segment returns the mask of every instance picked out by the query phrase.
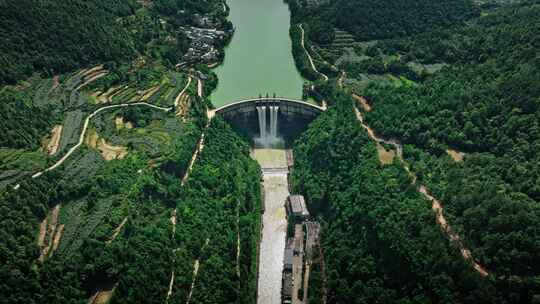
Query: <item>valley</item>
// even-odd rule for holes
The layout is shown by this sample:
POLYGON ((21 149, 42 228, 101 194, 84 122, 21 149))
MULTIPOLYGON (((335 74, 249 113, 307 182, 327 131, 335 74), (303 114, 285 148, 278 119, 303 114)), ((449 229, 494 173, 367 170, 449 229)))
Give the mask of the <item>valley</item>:
POLYGON ((540 173, 540 117, 539 6, 536 0, 501 1, 277 0, 232 0, 70 1, 6 1, 0 4, 0 190, 0 303, 127 303, 238 304, 441 303, 537 303, 540 299, 539 269, 540 173))

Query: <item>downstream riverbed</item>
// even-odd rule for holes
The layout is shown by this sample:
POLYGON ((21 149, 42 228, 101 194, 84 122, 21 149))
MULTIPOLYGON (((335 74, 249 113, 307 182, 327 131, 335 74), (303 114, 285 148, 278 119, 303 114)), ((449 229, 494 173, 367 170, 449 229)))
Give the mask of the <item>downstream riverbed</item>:
POLYGON ((259 269, 258 296, 257 304, 281 304, 281 298, 282 276, 287 224, 286 216, 286 212, 284 207, 285 201, 289 194, 288 187, 287 163, 285 150, 271 149, 255 149, 252 156, 257 160, 263 169, 265 204, 265 211, 263 215, 263 225, 262 238, 260 246, 259 269))
POLYGON ((219 79, 217 90, 211 96, 212 103, 217 107, 242 99, 268 94, 295 99, 301 99, 303 80, 296 68, 292 54, 292 45, 289 34, 290 20, 290 12, 287 4, 280 0, 227 0, 230 10, 230 19, 236 29, 234 36, 230 44, 225 50, 225 59, 223 64, 215 70, 219 79))

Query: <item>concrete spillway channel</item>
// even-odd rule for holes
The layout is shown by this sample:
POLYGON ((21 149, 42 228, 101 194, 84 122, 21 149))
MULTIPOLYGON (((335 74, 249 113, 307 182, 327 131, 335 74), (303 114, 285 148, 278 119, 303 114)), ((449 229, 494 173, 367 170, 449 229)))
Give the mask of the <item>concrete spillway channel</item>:
POLYGON ((282 275, 287 225, 285 206, 285 202, 289 194, 288 183, 288 169, 286 151, 277 149, 255 149, 251 156, 258 161, 262 168, 263 172, 264 198, 265 210, 263 216, 262 240, 260 245, 259 266, 258 293, 257 304, 281 304, 282 275))

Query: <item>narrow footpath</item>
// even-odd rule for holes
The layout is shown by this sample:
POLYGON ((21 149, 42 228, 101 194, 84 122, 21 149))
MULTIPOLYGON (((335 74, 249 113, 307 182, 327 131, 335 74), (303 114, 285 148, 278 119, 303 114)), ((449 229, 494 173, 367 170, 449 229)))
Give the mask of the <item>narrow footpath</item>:
POLYGON ((411 184, 418 186, 417 190, 428 200, 432 202, 432 209, 436 216, 436 220, 438 225, 445 233, 451 241, 456 243, 460 249, 461 254, 463 258, 471 263, 473 267, 481 276, 485 277, 489 275, 485 268, 483 267, 475 261, 469 249, 465 247, 460 237, 451 227, 445 217, 444 218, 442 203, 431 195, 425 185, 417 185, 417 176, 410 169, 410 167, 403 157, 403 149, 401 144, 396 140, 388 140, 378 137, 375 133, 365 122, 361 112, 355 107, 356 115, 363 128, 367 131, 369 137, 374 141, 380 144, 387 144, 392 145, 396 148, 398 158, 411 178, 411 184))
MULTIPOLYGON (((195 163, 202 152, 204 148, 205 134, 206 129, 209 127, 210 119, 202 133, 191 159, 187 169, 184 175, 181 180, 181 186, 183 187, 188 180, 189 177, 195 163)), ((175 279, 175 275, 174 266, 176 262, 173 258, 173 268, 171 272, 171 276, 167 293, 166 298, 166 303, 167 303, 173 292, 174 283, 175 279)), ((189 293, 188 298, 186 303, 189 303, 193 290, 198 272, 199 266, 199 258, 194 263, 193 280, 191 288, 189 293)), ((175 238, 176 227, 177 221, 177 209, 175 208, 171 217, 173 238, 175 238)), ((198 77, 197 79, 198 87, 197 91, 199 97, 203 98, 203 83, 198 77)), ((182 97, 192 81, 192 77, 190 76, 187 84, 183 91, 177 96, 177 102, 182 97)), ((203 249, 207 246, 210 240, 208 238, 203 249)), ((178 249, 178 248, 173 250, 173 255, 178 249)))
MULTIPOLYGON (((398 158, 410 176, 412 181, 412 184, 417 186, 418 192, 424 196, 428 200, 432 202, 432 209, 436 216, 436 221, 439 226, 451 241, 456 243, 460 249, 461 254, 463 258, 471 263, 473 267, 481 276, 485 277, 489 275, 489 272, 482 266, 476 262, 470 250, 464 245, 462 240, 458 234, 453 230, 444 216, 443 204, 441 202, 431 195, 429 191, 425 185, 417 185, 417 176, 410 169, 410 167, 403 157, 403 149, 401 144, 398 140, 392 139, 385 139, 377 136, 372 128, 370 128, 365 122, 362 113, 355 107, 356 116, 362 126, 366 131, 371 139, 379 144, 387 144, 395 147, 398 158)), ((302 32, 302 45, 304 48, 314 71, 322 75, 326 82, 330 79, 328 77, 317 70, 311 57, 304 46, 304 31, 301 24, 299 26, 302 32)), ((353 98, 360 102, 365 111, 370 111, 371 107, 367 103, 363 97, 353 94, 353 98)), ((337 82, 339 87, 343 88, 343 83, 346 77, 346 72, 341 70, 341 75, 337 82)))

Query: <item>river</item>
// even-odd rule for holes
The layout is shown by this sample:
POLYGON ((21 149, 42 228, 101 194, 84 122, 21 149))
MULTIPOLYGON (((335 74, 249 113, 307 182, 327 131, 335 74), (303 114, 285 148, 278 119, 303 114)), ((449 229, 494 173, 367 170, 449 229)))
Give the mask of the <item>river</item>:
POLYGON ((295 99, 301 99, 303 79, 297 70, 292 55, 292 43, 289 36, 290 16, 288 5, 281 0, 227 0, 230 10, 230 19, 236 30, 230 45, 225 49, 225 59, 223 64, 215 69, 218 76, 219 82, 217 89, 211 96, 212 103, 217 107, 242 99, 268 94, 295 99))

